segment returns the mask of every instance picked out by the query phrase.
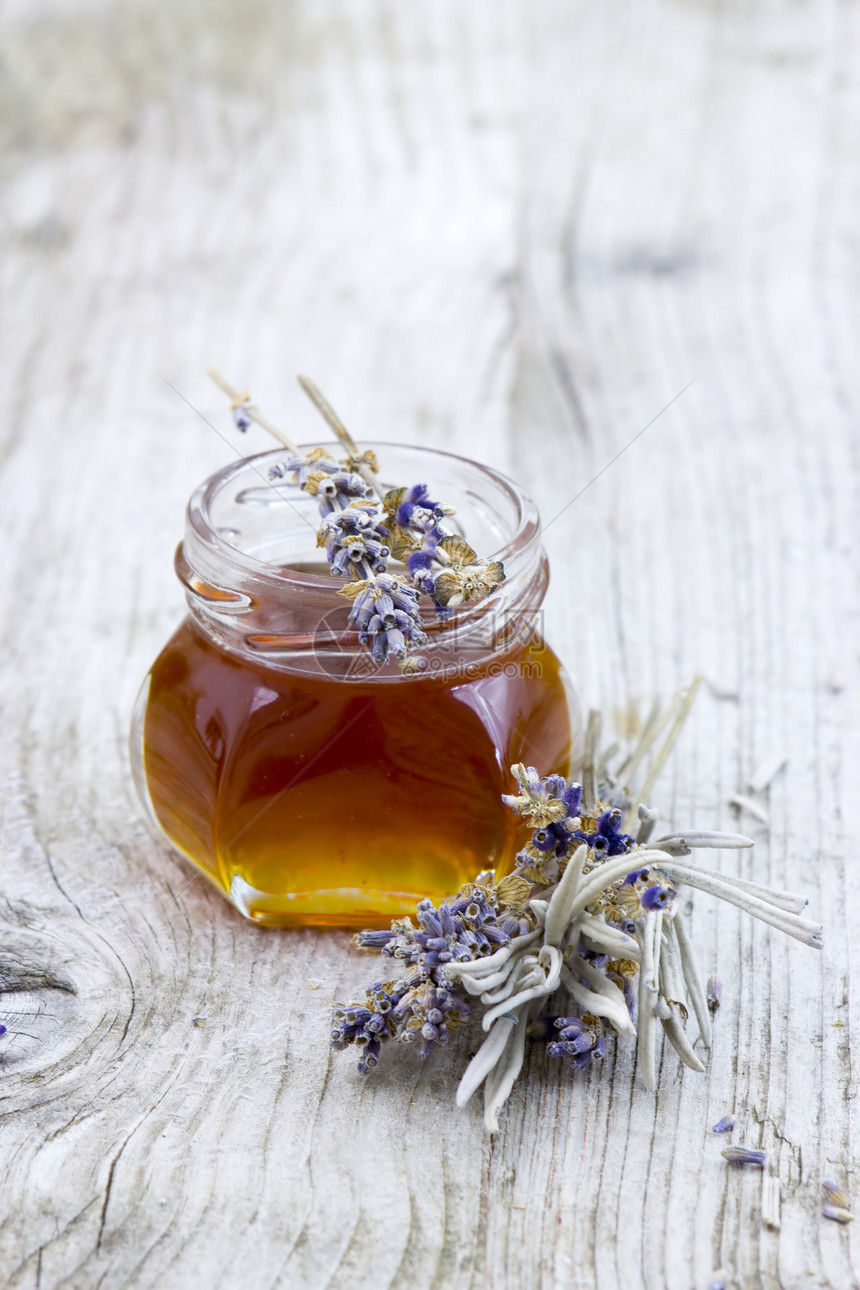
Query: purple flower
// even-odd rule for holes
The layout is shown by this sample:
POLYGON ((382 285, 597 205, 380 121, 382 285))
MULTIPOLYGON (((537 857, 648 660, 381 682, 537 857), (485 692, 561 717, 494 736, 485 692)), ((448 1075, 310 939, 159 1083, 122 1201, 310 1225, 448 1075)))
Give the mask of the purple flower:
POLYGON ((522 815, 541 830, 552 824, 561 824, 571 816, 577 815, 581 793, 581 785, 569 785, 563 777, 554 774, 541 778, 535 768, 519 764, 511 768, 519 783, 520 793, 516 795, 504 794, 501 800, 517 814, 522 815))
POLYGON ((822 1181, 822 1188, 827 1202, 833 1205, 845 1208, 849 1208, 849 1198, 847 1192, 836 1184, 833 1180, 827 1179, 822 1181))
POLYGON ((643 909, 649 912, 653 912, 663 910, 669 906, 676 894, 672 888, 655 884, 645 888, 640 897, 640 902, 643 909))
POLYGON ((397 1029, 394 1013, 408 987, 405 982, 391 983, 375 983, 369 990, 364 1004, 353 1004, 335 1009, 333 1027, 331 1033, 332 1046, 337 1050, 342 1050, 349 1045, 355 1045, 360 1051, 359 1072, 365 1074, 377 1064, 382 1043, 393 1036, 397 1029))
POLYGON ((633 982, 627 975, 622 977, 622 990, 631 1020, 635 1023, 636 1019, 637 997, 633 982))
POLYGON ((385 947, 395 936, 395 932, 391 929, 385 930, 368 930, 357 933, 354 940, 357 947, 363 949, 374 949, 382 952, 385 947))
POLYGON ((555 1017, 556 1038, 547 1043, 546 1049, 548 1056, 571 1057, 575 1068, 582 1070, 587 1069, 594 1061, 602 1059, 605 1054, 606 1042, 602 1024, 597 1018, 592 1022, 586 1022, 582 1017, 555 1017))
POLYGON ((319 532, 318 543, 324 545, 330 565, 330 572, 335 576, 353 576, 369 569, 373 572, 384 572, 390 552, 386 542, 389 530, 379 520, 376 508, 371 504, 363 505, 359 503, 350 506, 346 509, 329 513, 322 521, 319 532))
POLYGON ((599 858, 608 858, 624 854, 632 848, 635 842, 634 837, 622 833, 619 827, 624 813, 617 808, 613 808, 600 815, 594 833, 577 831, 573 837, 588 844, 599 858))
POLYGON ((751 1165, 752 1166, 763 1167, 766 1161, 766 1151, 761 1149, 755 1149, 742 1146, 732 1146, 723 1150, 721 1154, 730 1164, 741 1166, 751 1165))
POLYGON ((358 629, 360 644, 370 645, 372 660, 379 665, 386 663, 389 653, 400 660, 407 655, 407 643, 422 646, 427 640, 421 624, 417 591, 394 575, 382 573, 365 584, 354 598, 348 621, 358 629))
POLYGON ((294 483, 304 488, 307 483, 309 474, 320 472, 331 474, 337 473, 342 468, 334 461, 325 457, 301 457, 293 455, 284 461, 275 464, 269 470, 269 477, 273 479, 284 479, 288 473, 292 473, 294 483))
POLYGON ((346 509, 354 499, 367 498, 372 490, 359 475, 338 469, 333 473, 316 482, 315 493, 318 498, 320 513, 324 518, 334 512, 346 509))
POLYGON ((406 490, 397 507, 394 520, 401 528, 414 527, 424 530, 432 528, 438 519, 442 518, 444 513, 440 505, 429 498, 427 484, 417 484, 406 490))
MULTIPOLYGON (((435 587, 435 579, 434 564, 438 543, 444 535, 443 530, 434 524, 423 532, 420 544, 406 555, 406 565, 413 582, 420 592, 433 596, 435 587)), ((437 604, 437 610, 444 612, 441 606, 437 604)))
POLYGON ((731 1131, 735 1125, 735 1116, 728 1115, 723 1117, 716 1123, 712 1126, 712 1132, 716 1134, 722 1134, 731 1131))
POLYGON ((854 1217, 853 1213, 844 1207, 825 1204, 822 1208, 822 1216, 828 1219, 839 1222, 843 1224, 853 1221, 854 1217))

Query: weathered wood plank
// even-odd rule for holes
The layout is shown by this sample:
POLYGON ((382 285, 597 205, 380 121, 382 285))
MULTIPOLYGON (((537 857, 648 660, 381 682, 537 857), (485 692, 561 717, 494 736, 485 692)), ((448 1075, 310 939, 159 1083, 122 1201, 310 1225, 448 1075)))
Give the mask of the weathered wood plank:
POLYGON ((742 1287, 860 1286, 856 1234, 820 1219, 820 1178, 856 1184, 857 903, 847 816, 858 775, 857 411, 858 12, 843 4, 680 5, 661 0, 611 9, 552 0, 397 6, 371 0, 278 4, 16 4, 4 8, 2 305, 8 412, 0 452, 4 497, 2 728, 4 795, 0 930, 3 1191, 0 1249, 11 1287, 474 1287, 485 1286, 704 1287, 717 1267, 742 1287), (694 925, 708 971, 719 965, 725 991, 708 1075, 697 1078, 665 1053, 656 1095, 645 1092, 623 1044, 598 1075, 575 1079, 532 1052, 494 1142, 484 1140, 478 1111, 453 1112, 457 1064, 395 1056, 368 1082, 327 1051, 330 1001, 359 989, 369 972, 343 935, 279 934, 247 926, 144 831, 126 767, 125 732, 137 684, 183 608, 170 565, 188 492, 232 452, 166 385, 165 377, 222 430, 225 412, 201 373, 209 362, 236 376, 301 437, 317 431, 292 374, 311 371, 358 434, 437 444, 500 463, 540 501, 554 573, 545 621, 584 698, 624 721, 701 670, 709 682, 659 796, 668 818, 702 827, 738 827, 728 800, 775 750, 789 759, 767 794, 770 829, 744 816, 757 851, 723 855, 725 869, 803 892, 827 929, 821 957, 697 896, 694 925), (761 1226, 761 1177, 727 1170, 708 1127, 728 1110, 739 1117, 735 1138, 766 1146, 780 1185, 781 1229, 761 1226))

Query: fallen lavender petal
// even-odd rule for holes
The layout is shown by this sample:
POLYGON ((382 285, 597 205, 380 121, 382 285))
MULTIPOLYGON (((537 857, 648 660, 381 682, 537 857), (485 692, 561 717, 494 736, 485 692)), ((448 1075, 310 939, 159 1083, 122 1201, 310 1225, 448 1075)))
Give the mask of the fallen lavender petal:
POLYGON ((826 1204, 822 1208, 822 1216, 828 1219, 844 1224, 853 1221, 854 1215, 851 1211, 844 1207, 826 1204))
POLYGON ((736 1121, 734 1115, 728 1115, 723 1117, 713 1125, 712 1132, 716 1134, 722 1134, 730 1131, 734 1128, 736 1121))
POLYGON ((730 1164, 741 1166, 748 1166, 763 1167, 766 1162, 766 1150, 750 1148, 738 1145, 725 1148, 721 1154, 730 1164))
POLYGON ((837 1185, 834 1181, 827 1179, 822 1182, 822 1189, 824 1193, 826 1202, 834 1206, 846 1209, 850 1209, 849 1197, 846 1191, 837 1185))

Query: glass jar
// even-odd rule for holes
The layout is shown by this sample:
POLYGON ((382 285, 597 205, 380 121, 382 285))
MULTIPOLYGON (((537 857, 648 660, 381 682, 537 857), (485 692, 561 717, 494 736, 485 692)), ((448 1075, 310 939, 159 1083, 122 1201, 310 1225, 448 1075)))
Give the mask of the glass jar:
POLYGON ((503 562, 507 578, 487 597, 439 615, 425 597, 423 670, 404 673, 394 660, 378 668, 347 622, 350 607, 315 546, 319 517, 316 499, 292 484, 269 482, 268 471, 285 453, 267 452, 221 470, 198 487, 188 505, 185 537, 176 554, 176 572, 186 591, 189 613, 158 657, 142 686, 134 711, 131 735, 132 764, 140 797, 157 829, 249 918, 260 923, 293 926, 377 927, 412 910, 423 896, 437 901, 486 868, 509 871, 516 851, 517 820, 499 799, 514 788, 509 766, 519 761, 566 775, 581 728, 579 709, 559 660, 543 640, 539 613, 549 577, 536 508, 514 483, 495 470, 453 455, 415 447, 375 444, 385 488, 421 482, 456 513, 445 524, 462 532, 481 556, 503 562))

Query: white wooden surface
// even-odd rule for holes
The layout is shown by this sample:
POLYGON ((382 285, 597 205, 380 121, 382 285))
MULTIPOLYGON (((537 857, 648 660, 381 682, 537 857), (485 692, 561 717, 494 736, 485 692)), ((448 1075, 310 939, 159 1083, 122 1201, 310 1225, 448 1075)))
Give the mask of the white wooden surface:
POLYGON ((0 1017, 11 1029, 0 1047, 0 1257, 7 1285, 18 1288, 535 1287, 704 1288, 717 1267, 737 1287, 859 1286, 858 1231, 821 1220, 820 1179, 829 1176, 857 1191, 858 886, 851 826, 860 769, 857 552, 860 287, 860 9, 855 3, 506 0, 424 3, 230 0, 7 0, 2 13, 2 349, 4 364, 2 627, 3 846, 0 879, 0 1017), (697 1078, 666 1055, 656 1096, 639 1086, 626 1047, 584 1080, 533 1054, 492 1144, 481 1135, 480 1110, 452 1110, 459 1063, 392 1055, 372 1081, 327 1050, 329 1001, 356 991, 372 970, 342 936, 255 931, 145 833, 128 774, 124 738, 137 684, 183 610, 171 563, 188 492, 232 451, 164 383, 165 376, 228 435, 224 409, 202 372, 217 363, 301 437, 318 429, 292 375, 312 372, 358 435, 438 443, 502 465, 527 485, 542 506, 554 573, 546 626, 585 700, 622 720, 701 671, 711 680, 663 786, 662 805, 678 823, 737 828, 728 799, 773 750, 790 758, 769 794, 770 830, 744 818, 759 842, 754 857, 726 853, 723 864, 806 893, 827 931, 823 956, 700 899, 694 917, 706 965, 725 981, 710 1072, 697 1078), (739 1140, 766 1147, 781 1190, 781 1230, 761 1225, 761 1176, 727 1170, 708 1126, 734 1110, 739 1140), (694 384, 561 515, 562 508, 694 377, 694 384))

